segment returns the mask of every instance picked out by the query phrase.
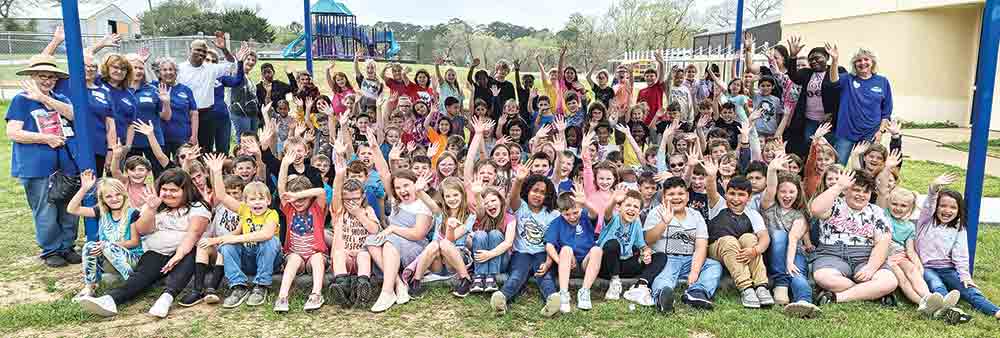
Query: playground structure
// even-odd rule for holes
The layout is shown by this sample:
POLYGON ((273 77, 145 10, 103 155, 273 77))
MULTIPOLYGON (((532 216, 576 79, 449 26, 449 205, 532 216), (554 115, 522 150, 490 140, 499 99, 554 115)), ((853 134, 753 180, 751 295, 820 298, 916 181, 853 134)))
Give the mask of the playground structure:
MULTIPOLYGON (((401 48, 392 31, 386 28, 380 29, 376 28, 364 29, 357 24, 356 17, 345 5, 334 0, 319 0, 310 7, 311 22, 313 26, 313 57, 318 58, 353 58, 359 48, 363 48, 363 54, 373 58, 392 59, 398 56, 401 48)), ((299 57, 306 53, 305 41, 307 34, 303 33, 282 50, 282 56, 288 58, 299 57)))

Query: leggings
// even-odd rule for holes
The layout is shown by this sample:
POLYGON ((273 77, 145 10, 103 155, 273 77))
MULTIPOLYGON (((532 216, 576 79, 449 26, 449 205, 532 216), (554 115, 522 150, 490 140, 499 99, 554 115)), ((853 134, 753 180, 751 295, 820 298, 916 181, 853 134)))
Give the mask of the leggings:
POLYGON ((146 290, 151 288, 159 280, 166 278, 164 293, 168 293, 175 297, 184 289, 190 280, 195 268, 195 250, 191 250, 172 270, 165 274, 160 271, 172 257, 152 251, 146 251, 140 258, 134 269, 133 274, 126 280, 125 284, 110 291, 109 295, 113 298, 116 304, 123 304, 134 299, 146 290))
POLYGON ((133 268, 139 259, 140 256, 130 250, 109 242, 105 242, 100 254, 91 256, 90 251, 96 246, 98 242, 89 241, 84 244, 83 251, 83 260, 84 284, 95 284, 100 282, 103 271, 103 261, 106 260, 119 272, 124 280, 128 280, 129 276, 133 274, 133 268))
POLYGON ((650 264, 643 264, 640 260, 640 255, 635 251, 630 258, 624 259, 620 258, 621 247, 618 241, 613 239, 608 241, 602 248, 604 253, 602 257, 602 262, 600 276, 607 278, 614 276, 629 278, 639 277, 639 279, 650 283, 663 269, 666 263, 666 255, 663 253, 654 253, 650 264))

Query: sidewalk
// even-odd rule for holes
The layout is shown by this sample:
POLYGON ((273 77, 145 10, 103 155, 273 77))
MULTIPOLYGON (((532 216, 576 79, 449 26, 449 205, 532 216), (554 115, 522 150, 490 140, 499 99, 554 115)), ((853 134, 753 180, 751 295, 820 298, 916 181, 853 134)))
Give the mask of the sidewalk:
MULTIPOLYGON (((970 137, 971 130, 967 128, 953 128, 949 129, 912 129, 903 131, 903 153, 910 159, 938 162, 960 167, 966 169, 968 161, 968 153, 951 148, 939 146, 943 144, 957 142, 967 142, 970 137)), ((1000 177, 1000 159, 987 157, 986 168, 986 174, 1000 177)), ((990 131, 989 139, 1000 138, 1000 132, 990 131)))

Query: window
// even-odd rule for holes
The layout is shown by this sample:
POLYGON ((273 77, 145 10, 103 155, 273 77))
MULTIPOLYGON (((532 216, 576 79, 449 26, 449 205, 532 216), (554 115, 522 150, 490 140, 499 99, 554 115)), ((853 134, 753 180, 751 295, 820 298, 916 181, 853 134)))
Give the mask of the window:
POLYGON ((115 34, 119 33, 118 30, 118 26, 116 21, 114 20, 108 20, 107 22, 108 26, 109 30, 108 28, 109 33, 115 34))

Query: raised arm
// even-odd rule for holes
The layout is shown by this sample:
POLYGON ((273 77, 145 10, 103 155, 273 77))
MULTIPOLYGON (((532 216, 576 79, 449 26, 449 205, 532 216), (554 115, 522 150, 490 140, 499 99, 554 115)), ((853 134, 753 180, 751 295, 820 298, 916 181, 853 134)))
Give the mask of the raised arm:
POLYGON ((480 64, 480 59, 478 58, 474 58, 467 73, 467 82, 474 88, 478 87, 477 86, 474 79, 474 75, 476 67, 480 64))
POLYGON ((825 191, 814 199, 810 204, 810 213, 820 219, 824 219, 829 218, 832 212, 832 208, 837 198, 846 190, 853 186, 855 179, 855 171, 848 169, 843 169, 838 174, 838 179, 835 185, 830 187, 825 191))
POLYGON ((522 187, 523 181, 528 177, 533 160, 526 164, 518 167, 511 188, 510 195, 508 199, 508 202, 510 209, 516 212, 521 206, 521 199, 520 194, 522 187))
POLYGON ((743 44, 744 63, 746 70, 754 74, 760 74, 760 66, 753 62, 753 57, 755 45, 755 39, 753 35, 749 32, 744 32, 744 46, 743 44))
MULTIPOLYGON (((325 67, 324 76, 325 80, 328 87, 333 92, 337 87, 333 78, 331 74, 336 65, 336 61, 332 61, 325 67)), ((359 74, 361 73, 356 73, 359 74)))
POLYGON ((825 47, 831 59, 831 65, 829 69, 829 76, 830 82, 834 83, 838 83, 840 78, 839 71, 839 53, 836 45, 830 45, 828 42, 825 47))
POLYGON ((227 193, 222 175, 222 169, 225 159, 224 155, 218 154, 205 154, 206 163, 209 168, 211 173, 212 187, 215 197, 226 208, 234 212, 238 212, 242 203, 227 193))
POLYGON ((152 152, 156 160, 160 165, 162 167, 166 167, 169 163, 169 157, 163 151, 155 135, 154 125, 152 125, 152 121, 144 122, 140 120, 135 120, 132 125, 132 129, 142 134, 147 138, 152 152))
POLYGON ((86 193, 92 189, 96 182, 96 179, 92 170, 88 169, 80 174, 81 186, 68 203, 66 209, 67 212, 73 215, 84 217, 97 217, 97 214, 93 208, 87 207, 81 207, 82 200, 86 193))
POLYGON ((766 188, 761 200, 761 210, 765 210, 771 207, 775 202, 775 198, 778 182, 778 171, 787 169, 787 164, 790 160, 786 154, 782 154, 777 156, 769 163, 767 171, 766 182, 766 188))
POLYGON ((702 161, 702 165, 706 172, 706 189, 709 205, 710 208, 715 206, 720 199, 720 195, 718 191, 718 183, 717 179, 718 169, 718 162, 710 156, 708 156, 702 161))

